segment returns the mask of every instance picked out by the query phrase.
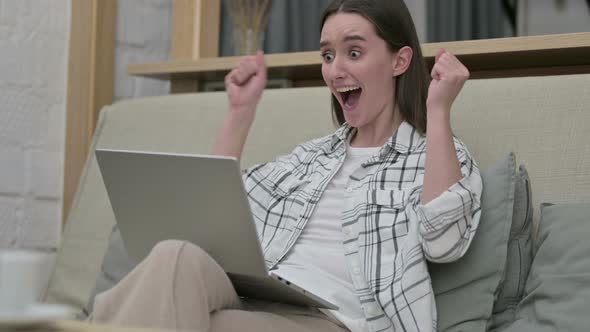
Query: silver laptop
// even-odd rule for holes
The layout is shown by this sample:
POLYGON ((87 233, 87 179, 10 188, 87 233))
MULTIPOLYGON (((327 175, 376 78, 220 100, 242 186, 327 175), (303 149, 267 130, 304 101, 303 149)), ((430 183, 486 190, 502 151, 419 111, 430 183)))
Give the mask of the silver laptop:
POLYGON ((267 269, 242 179, 238 161, 234 158, 216 156, 158 153, 151 152, 97 149, 95 153, 123 241, 131 258, 140 261, 147 256, 156 243, 168 239, 186 240, 204 249, 227 272, 239 296, 292 304, 333 309, 337 307, 267 269))

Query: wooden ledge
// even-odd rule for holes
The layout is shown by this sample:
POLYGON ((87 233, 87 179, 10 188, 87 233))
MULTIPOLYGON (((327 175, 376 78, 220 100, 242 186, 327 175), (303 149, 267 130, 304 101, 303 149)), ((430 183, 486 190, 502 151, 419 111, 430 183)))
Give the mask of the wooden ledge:
MULTIPOLYGON (((441 47, 455 54, 465 63, 472 73, 472 78, 566 74, 590 72, 590 32, 578 33, 491 39, 422 44, 422 49, 426 62, 430 66, 437 51, 441 47)), ((179 60, 160 63, 132 64, 128 66, 128 74, 168 80, 183 79, 206 81, 222 80, 240 57, 219 57, 217 58, 204 58, 197 60, 179 60)), ((266 55, 270 78, 285 78, 295 80, 321 80, 321 59, 318 51, 305 52, 283 53, 266 55)))

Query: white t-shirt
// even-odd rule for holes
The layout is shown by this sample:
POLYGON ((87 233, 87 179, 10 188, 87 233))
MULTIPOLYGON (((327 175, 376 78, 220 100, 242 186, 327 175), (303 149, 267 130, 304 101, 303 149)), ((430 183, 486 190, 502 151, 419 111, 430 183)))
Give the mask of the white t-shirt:
POLYGON ((345 201, 345 190, 350 176, 361 164, 379 151, 381 147, 357 148, 347 146, 347 153, 344 163, 329 183, 320 199, 314 212, 290 252, 279 262, 278 267, 274 272, 307 290, 337 305, 339 310, 326 310, 327 314, 334 316, 353 332, 368 330, 359 299, 355 292, 344 254, 342 226, 342 219, 341 215, 345 201))

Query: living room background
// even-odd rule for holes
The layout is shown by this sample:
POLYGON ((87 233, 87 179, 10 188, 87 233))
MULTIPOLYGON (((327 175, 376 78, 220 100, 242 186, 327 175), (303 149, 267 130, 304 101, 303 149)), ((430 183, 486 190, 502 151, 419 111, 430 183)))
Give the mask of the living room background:
MULTIPOLYGON (((0 0, 0 62, 0 152, 0 248, 14 247, 27 248, 45 251, 51 256, 58 248, 63 221, 62 208, 63 193, 68 50, 71 2, 75 0, 0 0)), ((123 0, 117 2, 117 25, 114 90, 114 100, 169 93, 169 82, 129 76, 125 72, 128 64, 168 59, 170 40, 172 0, 123 0)), ((589 11, 586 0, 522 0, 518 33, 524 35, 590 31, 589 11)), ((409 4, 422 39, 426 37, 426 0, 412 0, 409 4)))

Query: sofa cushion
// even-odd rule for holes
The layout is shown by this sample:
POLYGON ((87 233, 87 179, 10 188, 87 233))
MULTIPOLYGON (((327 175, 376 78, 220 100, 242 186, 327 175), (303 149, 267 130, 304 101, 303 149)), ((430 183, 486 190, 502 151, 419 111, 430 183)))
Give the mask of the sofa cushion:
POLYGON ((491 317, 494 301, 498 287, 503 278, 506 264, 507 244, 512 220, 513 208, 515 172, 515 158, 513 154, 509 155, 481 173, 483 182, 483 189, 481 201, 481 217, 479 227, 469 249, 464 257, 455 262, 446 264, 429 264, 438 314, 438 331, 486 331, 491 317))
POLYGON ((490 331, 498 331, 505 327, 514 321, 516 313, 516 308, 524 293, 524 288, 533 257, 533 243, 532 198, 530 180, 526 168, 521 165, 515 181, 515 195, 511 229, 508 244, 508 252, 505 273, 505 277, 498 290, 498 296, 494 304, 491 326, 490 331))
POLYGON ((516 321, 503 331, 587 331, 590 326, 590 316, 587 311, 590 306, 590 244, 590 203, 578 203, 576 204, 542 205, 538 241, 536 245, 536 251, 525 287, 525 296, 518 306, 516 321))

